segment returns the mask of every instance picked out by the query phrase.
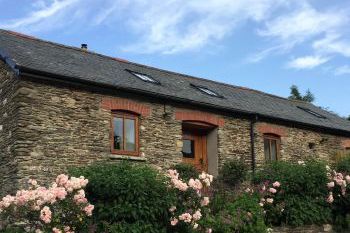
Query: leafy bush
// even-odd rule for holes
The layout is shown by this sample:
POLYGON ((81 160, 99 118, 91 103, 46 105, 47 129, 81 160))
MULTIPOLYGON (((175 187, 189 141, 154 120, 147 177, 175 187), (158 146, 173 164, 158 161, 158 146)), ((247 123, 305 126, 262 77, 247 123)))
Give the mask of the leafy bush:
POLYGON ((279 181, 282 186, 282 190, 275 196, 274 201, 275 205, 283 206, 283 211, 276 212, 272 215, 267 217, 267 222, 275 225, 286 224, 296 226, 311 224, 321 224, 329 221, 331 214, 324 197, 327 195, 327 188, 325 185, 328 180, 326 167, 324 163, 316 161, 299 162, 298 164, 295 164, 288 162, 279 161, 274 163, 267 164, 262 170, 257 172, 253 179, 254 183, 259 184, 259 183, 279 181))
POLYGON ((220 212, 216 215, 212 221, 213 228, 213 232, 222 233, 265 233, 267 229, 264 220, 263 209, 258 205, 259 201, 259 195, 249 193, 245 193, 240 196, 232 203, 227 203, 226 207, 220 212))
POLYGON ((25 233, 25 231, 19 228, 14 228, 10 227, 12 228, 8 228, 6 229, 0 230, 0 233, 25 233))
POLYGON ((2 198, 0 202, 0 222, 4 221, 7 232, 15 231, 16 228, 30 232, 37 232, 60 231, 70 232, 74 231, 78 232, 87 229, 87 217, 92 215, 94 206, 89 203, 85 197, 84 187, 87 185, 88 181, 83 177, 78 178, 69 176, 62 174, 57 176, 56 180, 49 188, 43 187, 38 185, 37 181, 31 179, 28 181, 29 187, 27 190, 18 190, 15 196, 8 195, 2 198))
POLYGON ((336 171, 345 173, 350 174, 350 156, 345 156, 347 157, 342 158, 336 165, 335 167, 336 171))
POLYGON ((190 180, 188 179, 193 178, 198 177, 199 173, 198 171, 193 165, 184 163, 180 163, 173 166, 172 165, 172 169, 176 170, 180 175, 183 180, 190 180))
POLYGON ((175 197, 171 191, 167 186, 167 178, 154 169, 143 165, 133 164, 130 162, 122 162, 117 164, 95 164, 87 167, 75 169, 71 171, 72 174, 83 175, 89 179, 89 183, 86 188, 87 197, 95 206, 94 220, 98 223, 98 228, 103 232, 109 232, 108 228, 115 229, 110 232, 116 231, 135 232, 164 232, 169 222, 170 216, 167 209, 174 203, 175 197), (152 231, 147 231, 143 226, 148 226, 152 226, 152 231))
POLYGON ((235 186, 241 182, 244 181, 247 176, 248 167, 247 166, 243 161, 239 160, 227 160, 223 165, 220 171, 220 175, 219 179, 221 180, 226 184, 231 186, 235 186))

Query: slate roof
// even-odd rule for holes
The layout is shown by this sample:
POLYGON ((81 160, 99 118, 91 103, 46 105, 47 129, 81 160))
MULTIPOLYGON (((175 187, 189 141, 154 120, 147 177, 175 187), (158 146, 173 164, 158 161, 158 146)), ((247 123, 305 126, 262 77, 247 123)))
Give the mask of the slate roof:
POLYGON ((25 68, 69 77, 77 81, 87 81, 95 85, 103 85, 150 94, 158 97, 184 101, 193 104, 199 104, 218 109, 224 109, 228 111, 245 113, 302 124, 315 127, 337 130, 350 134, 350 122, 336 115, 311 104, 291 100, 250 89, 226 84, 159 69, 114 58, 91 52, 87 52, 75 47, 66 46, 38 39, 6 30, 0 30, 0 57, 13 67, 21 71, 25 68), (132 75, 128 70, 145 74, 160 82, 160 85, 145 82, 132 75), (220 94, 222 98, 210 96, 196 89, 192 85, 203 86, 220 94), (325 117, 320 118, 305 111, 299 107, 307 108, 325 117))

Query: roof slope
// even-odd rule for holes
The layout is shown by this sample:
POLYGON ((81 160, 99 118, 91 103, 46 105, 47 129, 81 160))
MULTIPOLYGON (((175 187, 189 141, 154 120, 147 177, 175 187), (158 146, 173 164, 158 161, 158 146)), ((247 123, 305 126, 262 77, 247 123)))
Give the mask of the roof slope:
POLYGON ((4 30, 0 30, 0 55, 7 57, 17 66, 69 77, 79 80, 87 81, 122 88, 144 92, 155 95, 185 100, 193 103, 204 104, 219 108, 240 112, 250 113, 272 118, 295 122, 318 127, 333 129, 350 132, 350 122, 344 119, 311 104, 294 101, 249 89, 203 79, 150 67, 116 59, 92 52, 87 52, 77 48, 62 45, 37 39, 16 33, 4 30), (148 75, 153 78, 159 81, 162 85, 157 85, 145 82, 137 78, 126 70, 133 71, 148 75), (191 84, 207 87, 223 96, 223 98, 214 97, 203 93, 194 88, 191 84), (300 107, 307 108, 325 117, 323 118, 317 117, 299 108, 300 107))

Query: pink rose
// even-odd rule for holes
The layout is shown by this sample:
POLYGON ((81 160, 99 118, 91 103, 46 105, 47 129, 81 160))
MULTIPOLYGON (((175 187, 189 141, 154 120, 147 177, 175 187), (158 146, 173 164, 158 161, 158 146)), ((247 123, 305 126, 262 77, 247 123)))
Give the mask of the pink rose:
POLYGON ((93 208, 94 210, 94 205, 89 204, 89 205, 84 208, 84 210, 87 216, 91 216, 92 214, 93 208))
POLYGON ((335 185, 335 184, 332 180, 332 182, 327 183, 327 186, 329 189, 334 187, 335 185))
POLYGON ((209 203, 209 197, 204 197, 202 201, 201 202, 201 206, 207 206, 209 203))
POLYGON ((271 193, 276 193, 278 191, 276 189, 272 188, 270 188, 269 191, 271 193))
POLYGON ((179 216, 179 220, 181 220, 187 223, 190 223, 192 219, 192 218, 191 214, 187 213, 184 213, 179 216))
POLYGON ((192 216, 195 221, 201 220, 200 219, 202 216, 201 212, 199 211, 201 210, 197 210, 193 215, 194 216, 192 216))
POLYGON ((266 202, 272 204, 274 200, 272 199, 274 198, 268 198, 267 197, 266 202))
POLYGON ((348 183, 350 183, 350 176, 348 174, 345 178, 348 183))
POLYGON ((178 221, 178 219, 177 218, 173 218, 170 223, 171 223, 172 227, 173 226, 177 225, 178 221))
POLYGON ((51 222, 51 217, 52 213, 49 207, 48 206, 44 206, 42 210, 40 212, 40 218, 43 222, 47 224, 51 222))
POLYGON ((273 183, 273 187, 280 187, 280 182, 277 181, 273 183))
POLYGON ((328 197, 327 200, 328 203, 333 203, 334 199, 332 193, 333 192, 330 192, 328 197))

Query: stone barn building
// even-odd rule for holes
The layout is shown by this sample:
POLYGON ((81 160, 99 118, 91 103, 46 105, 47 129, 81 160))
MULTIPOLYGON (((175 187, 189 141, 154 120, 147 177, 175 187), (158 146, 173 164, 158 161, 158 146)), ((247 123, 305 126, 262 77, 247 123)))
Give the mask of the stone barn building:
POLYGON ((9 31, 0 30, 0 186, 3 193, 17 189, 30 177, 45 181, 73 166, 81 166, 97 161, 114 161, 126 159, 141 162, 151 163, 164 168, 176 163, 185 162, 216 175, 220 167, 227 159, 242 159, 254 169, 271 160, 299 160, 307 158, 316 158, 328 160, 338 152, 350 149, 350 122, 311 104, 290 100, 258 91, 163 70, 91 52, 85 49, 57 44, 9 31))

